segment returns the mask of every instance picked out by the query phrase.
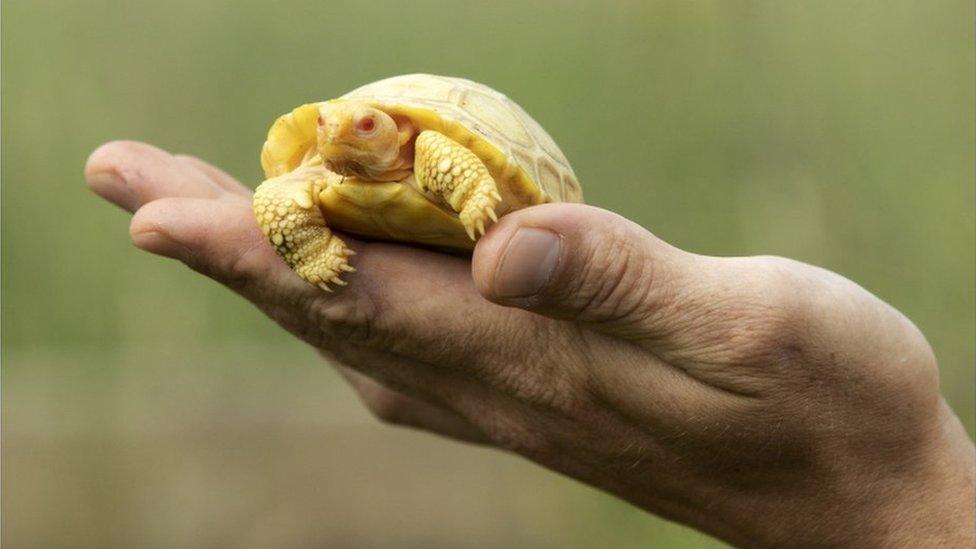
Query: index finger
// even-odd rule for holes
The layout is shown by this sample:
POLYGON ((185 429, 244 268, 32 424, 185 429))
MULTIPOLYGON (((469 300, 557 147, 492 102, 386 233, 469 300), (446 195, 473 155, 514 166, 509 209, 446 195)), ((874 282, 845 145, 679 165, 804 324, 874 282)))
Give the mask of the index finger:
POLYGON ((522 391, 530 377, 540 391, 565 386, 564 382, 580 373, 541 358, 550 344, 565 351, 579 344, 572 333, 533 313, 506 308, 486 301, 475 291, 467 259, 395 244, 348 240, 357 253, 352 260, 358 271, 347 278, 348 285, 329 295, 302 280, 278 257, 254 221, 252 210, 245 201, 186 199, 163 199, 144 206, 133 219, 131 230, 138 247, 181 260, 244 295, 296 335, 317 347, 334 348, 352 345, 378 350, 392 357, 411 358, 417 366, 409 371, 389 369, 383 374, 399 377, 404 385, 433 382, 437 370, 450 371, 509 394, 522 391), (540 360, 530 360, 534 352, 540 360))
POLYGON ((170 197, 205 198, 216 198, 226 192, 203 172, 187 163, 180 162, 170 153, 148 144, 132 141, 117 141, 103 144, 91 154, 85 166, 84 174, 89 187, 101 197, 130 212, 134 212, 143 205, 156 199, 170 197))

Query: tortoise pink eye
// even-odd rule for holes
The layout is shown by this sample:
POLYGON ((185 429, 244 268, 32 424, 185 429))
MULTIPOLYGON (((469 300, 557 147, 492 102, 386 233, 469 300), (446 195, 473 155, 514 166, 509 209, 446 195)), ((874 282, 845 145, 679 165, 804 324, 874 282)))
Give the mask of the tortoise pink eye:
POLYGON ((371 117, 365 117, 358 120, 356 124, 356 128, 359 132, 364 133, 369 133, 373 131, 375 127, 375 120, 371 117))
POLYGON ((324 124, 324 120, 322 116, 320 114, 317 119, 317 122, 319 126, 323 126, 324 124))

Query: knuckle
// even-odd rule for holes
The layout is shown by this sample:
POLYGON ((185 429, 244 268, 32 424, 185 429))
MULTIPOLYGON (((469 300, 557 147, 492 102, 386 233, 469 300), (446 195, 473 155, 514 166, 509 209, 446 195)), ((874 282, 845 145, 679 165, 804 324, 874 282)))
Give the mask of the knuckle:
POLYGON ((840 319, 836 316, 848 306, 850 298, 845 285, 837 289, 831 280, 842 278, 832 273, 826 280, 821 270, 801 262, 776 256, 762 256, 757 258, 758 264, 757 274, 760 278, 755 285, 760 290, 751 292, 750 299, 753 313, 747 317, 753 326, 751 340, 757 355, 779 364, 815 364, 823 361, 824 341, 832 339, 829 334, 839 328, 836 324, 840 319))
POLYGON ((734 346, 740 349, 742 360, 752 362, 763 362, 792 363, 802 360, 809 351, 805 335, 807 323, 801 302, 803 290, 791 274, 775 270, 763 291, 740 304, 740 310, 736 312, 743 320, 734 331, 730 340, 734 346))
POLYGON ((238 252, 221 265, 216 266, 216 274, 224 284, 236 290, 245 289, 252 281, 268 279, 273 265, 268 261, 266 243, 261 240, 248 243, 242 243, 238 252))
POLYGON ((729 329, 726 338, 731 353, 730 362, 741 364, 791 363, 800 361, 807 351, 805 344, 800 336, 802 329, 790 320, 790 316, 781 309, 760 303, 741 306, 737 313, 743 318, 729 329))
POLYGON ((599 320, 609 323, 642 319, 647 315, 640 312, 652 309, 652 303, 663 294, 652 289, 664 287, 659 284, 659 275, 653 267, 653 262, 647 260, 645 252, 633 238, 621 229, 612 229, 607 233, 601 233, 599 242, 590 242, 584 252, 576 257, 569 270, 575 278, 562 286, 564 295, 558 297, 573 301, 585 317, 592 316, 591 320, 599 320))
POLYGON ((109 171, 115 171, 123 175, 136 177, 141 175, 131 167, 139 162, 133 162, 151 155, 159 150, 149 144, 128 140, 116 140, 102 144, 90 154, 84 170, 86 174, 109 171))
POLYGON ((790 262, 779 258, 756 258, 760 263, 750 263, 749 274, 745 274, 735 283, 745 285, 731 291, 723 304, 711 307, 700 315, 700 325, 716 327, 711 332, 712 346, 720 351, 722 363, 759 365, 778 364, 792 364, 803 360, 809 352, 808 321, 805 306, 807 286, 802 283, 790 262))
POLYGON ((404 425, 407 421, 407 417, 411 403, 406 398, 399 394, 385 388, 377 387, 361 392, 361 397, 367 408, 377 420, 383 423, 395 425, 404 425))
POLYGON ((378 307, 375 301, 367 292, 344 291, 325 299, 314 298, 310 302, 311 310, 309 314, 313 320, 313 324, 329 339, 340 341, 350 341, 383 348, 390 347, 390 342, 377 327, 378 307))

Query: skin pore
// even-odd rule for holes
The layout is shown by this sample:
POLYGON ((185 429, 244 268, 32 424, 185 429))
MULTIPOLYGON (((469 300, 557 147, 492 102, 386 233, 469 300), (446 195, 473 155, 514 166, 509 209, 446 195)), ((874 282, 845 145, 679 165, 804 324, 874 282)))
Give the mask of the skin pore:
POLYGON ((381 110, 359 101, 337 100, 326 103, 320 110, 317 133, 318 150, 326 166, 336 173, 369 181, 399 181, 412 174, 413 158, 413 141, 417 134, 411 123, 405 119, 398 120, 381 110))

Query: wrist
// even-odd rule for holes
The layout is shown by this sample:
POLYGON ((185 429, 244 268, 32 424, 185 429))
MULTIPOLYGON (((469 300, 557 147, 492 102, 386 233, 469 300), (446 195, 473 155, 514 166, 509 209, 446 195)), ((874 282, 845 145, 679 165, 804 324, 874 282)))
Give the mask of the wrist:
POLYGON ((809 530, 813 536, 796 535, 802 540, 785 540, 788 544, 813 545, 834 544, 867 547, 972 547, 976 541, 976 509, 974 505, 974 478, 976 474, 976 452, 963 427, 944 401, 940 401, 937 414, 927 435, 919 437, 916 446, 885 448, 876 460, 855 461, 836 468, 845 473, 839 476, 825 492, 831 494, 813 507, 813 512, 803 511, 804 520, 815 519, 809 530))
POLYGON ((955 547, 973 547, 976 542, 976 515, 974 485, 976 474, 976 450, 961 424, 942 401, 928 436, 921 437, 913 447, 886 448, 873 459, 853 458, 848 450, 833 458, 823 458, 823 464, 809 469, 808 474, 793 481, 778 482, 776 489, 755 490, 725 499, 734 505, 702 519, 700 527, 736 544, 747 546, 955 547))
POLYGON ((880 509, 876 520, 878 544, 893 547, 973 547, 976 543, 976 493, 973 486, 976 481, 976 450, 957 417, 951 411, 944 401, 940 402, 938 426, 930 443, 922 454, 922 461, 917 471, 906 477, 893 493, 886 506, 880 509))

